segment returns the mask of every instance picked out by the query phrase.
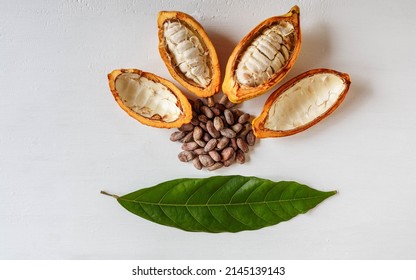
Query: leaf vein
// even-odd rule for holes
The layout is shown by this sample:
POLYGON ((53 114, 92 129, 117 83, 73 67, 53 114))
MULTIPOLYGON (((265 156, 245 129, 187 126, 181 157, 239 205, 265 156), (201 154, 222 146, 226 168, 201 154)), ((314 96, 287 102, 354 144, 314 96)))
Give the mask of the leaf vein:
POLYGON ((192 204, 194 205, 176 204, 162 203, 154 202, 149 202, 133 200, 119 198, 127 202, 136 202, 140 203, 153 205, 168 206, 179 206, 183 207, 185 206, 192 207, 221 206, 230 205, 234 206, 241 205, 247 205, 251 204, 256 205, 256 204, 275 203, 294 201, 297 201, 310 200, 323 197, 324 195, 320 196, 314 196, 302 198, 290 199, 285 199, 266 201, 251 202, 247 203, 243 202, 242 203, 224 204, 219 203, 213 204, 207 204, 209 203, 203 204, 192 204))
POLYGON ((224 206, 228 214, 235 220, 241 224, 248 227, 248 228, 253 229, 253 227, 252 226, 242 222, 241 220, 235 217, 232 214, 229 210, 226 204, 225 206, 224 206))
POLYGON ((192 213, 188 208, 189 207, 185 206, 187 208, 188 212, 192 217, 195 221, 208 231, 213 231, 211 230, 203 224, 197 219, 196 219, 192 213))

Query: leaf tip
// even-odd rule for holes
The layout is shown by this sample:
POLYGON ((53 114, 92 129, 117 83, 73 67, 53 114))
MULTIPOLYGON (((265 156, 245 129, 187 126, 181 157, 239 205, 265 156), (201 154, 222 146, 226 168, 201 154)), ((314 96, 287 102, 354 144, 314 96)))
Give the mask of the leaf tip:
POLYGON ((338 194, 338 191, 336 190, 332 190, 334 191, 329 191, 328 193, 328 197, 338 194))

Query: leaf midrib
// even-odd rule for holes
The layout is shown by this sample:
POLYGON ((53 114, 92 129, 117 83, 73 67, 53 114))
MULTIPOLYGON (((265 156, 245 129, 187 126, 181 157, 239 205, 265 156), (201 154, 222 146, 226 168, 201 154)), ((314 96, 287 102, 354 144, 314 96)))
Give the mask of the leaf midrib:
POLYGON ((309 197, 303 198, 289 199, 266 201, 252 202, 234 203, 230 203, 202 204, 174 204, 154 202, 140 201, 128 199, 125 199, 121 197, 118 199, 127 202, 131 202, 150 205, 165 206, 189 207, 193 207, 224 206, 231 206, 252 205, 271 203, 290 202, 308 200, 325 197, 328 197, 336 193, 334 192, 329 192, 325 194, 327 195, 309 197))

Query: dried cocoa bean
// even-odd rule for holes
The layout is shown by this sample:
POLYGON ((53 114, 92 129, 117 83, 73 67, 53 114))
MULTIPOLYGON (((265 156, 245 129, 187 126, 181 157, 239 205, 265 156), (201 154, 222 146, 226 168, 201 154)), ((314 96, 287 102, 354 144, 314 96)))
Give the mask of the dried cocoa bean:
POLYGON ((204 141, 207 142, 212 138, 209 133, 204 133, 203 138, 204 141))
POLYGON ((198 120, 203 123, 206 123, 208 121, 208 117, 205 115, 198 115, 198 120))
POLYGON ((177 132, 173 132, 170 137, 170 140, 176 142, 174 141, 178 141, 182 139, 186 134, 186 132, 182 131, 175 131, 177 132))
POLYGON ((248 122, 244 124, 244 128, 239 132, 237 136, 240 137, 245 137, 252 129, 251 123, 248 122))
POLYGON ((199 127, 200 127, 205 131, 207 132, 208 131, 206 125, 206 123, 200 122, 199 127))
POLYGON ((180 131, 184 131, 188 132, 193 130, 194 126, 192 123, 186 123, 188 124, 183 124, 182 126, 178 128, 180 131))
POLYGON ((239 149, 236 152, 236 161, 241 164, 245 163, 245 155, 243 151, 239 149))
POLYGON ((230 142, 229 146, 233 148, 235 152, 238 148, 237 143, 235 138, 231 138, 230 141, 230 142))
POLYGON ((211 166, 215 164, 215 161, 208 155, 199 155, 198 157, 200 161, 203 166, 207 167, 211 166))
POLYGON ((200 147, 199 146, 196 142, 187 142, 189 143, 185 143, 182 145, 182 149, 186 151, 192 151, 200 147))
POLYGON ((206 98, 207 102, 207 106, 209 107, 213 107, 215 105, 215 101, 213 97, 211 96, 206 98))
POLYGON ((234 132, 238 133, 243 129, 243 125, 239 123, 237 123, 231 127, 233 131, 236 131, 234 132))
POLYGON ((236 136, 236 132, 233 130, 229 128, 224 128, 220 130, 220 133, 221 135, 231 139, 231 138, 235 138, 236 136))
POLYGON ((250 117, 250 115, 246 113, 242 114, 238 119, 238 123, 243 124, 244 124, 249 121, 250 117))
POLYGON ((213 121, 213 122, 215 129, 219 131, 220 130, 223 128, 224 128, 224 123, 222 119, 220 117, 216 116, 213 121))
POLYGON ((235 121, 236 120, 238 120, 240 116, 244 114, 241 110, 237 109, 231 109, 230 111, 233 113, 235 121))
POLYGON ((201 100, 200 99, 196 99, 198 100, 195 100, 193 108, 194 108, 195 112, 199 114, 200 112, 200 107, 204 105, 203 104, 201 100))
POLYGON ((227 96, 225 95, 223 95, 220 100, 219 103, 219 104, 224 105, 229 101, 227 96))
POLYGON ((193 131, 191 131, 187 133, 184 138, 181 139, 180 142, 187 143, 192 141, 193 139, 193 131))
POLYGON ((208 152, 212 150, 216 147, 217 143, 217 139, 213 138, 214 139, 209 140, 206 144, 204 148, 205 152, 208 152))
POLYGON ((255 144, 256 138, 252 130, 246 135, 246 139, 247 143, 249 146, 253 146, 255 144))
POLYGON ((216 104, 215 104, 214 108, 215 108, 219 109, 221 113, 227 108, 222 104, 218 103, 216 104))
POLYGON ((210 121, 212 120, 208 121, 206 125, 207 127, 208 132, 213 138, 217 138, 221 135, 220 134, 215 128, 212 121, 210 121))
POLYGON ((191 151, 183 151, 178 154, 178 159, 183 162, 188 162, 192 160, 196 157, 195 153, 194 153, 191 151))
POLYGON ((234 152, 234 154, 229 159, 223 162, 224 163, 224 167, 227 167, 233 164, 235 161, 236 156, 234 152))
POLYGON ((205 141, 199 139, 195 139, 197 140, 193 140, 201 147, 205 147, 206 143, 205 141))
POLYGON ((232 112, 230 110, 226 109, 225 111, 224 109, 224 114, 226 122, 230 125, 233 125, 234 123, 234 116, 232 112))
POLYGON ((209 171, 213 171, 222 167, 223 167, 223 163, 219 162, 217 162, 211 166, 207 168, 209 171))
POLYGON ((203 105, 200 109, 202 114, 203 113, 207 118, 212 119, 214 116, 214 114, 209 107, 204 105, 204 107, 203 105))
POLYGON ((192 124, 195 126, 198 126, 200 122, 199 121, 197 118, 197 116, 194 118, 192 118, 191 123, 192 124))
POLYGON ((217 148, 218 150, 222 150, 227 146, 230 141, 230 139, 226 137, 221 137, 223 138, 220 138, 217 144, 217 148))
POLYGON ((236 142, 239 149, 243 151, 245 153, 246 153, 250 150, 249 149, 248 145, 245 140, 241 138, 237 138, 236 142))
POLYGON ((228 148, 224 148, 221 152, 221 156, 223 161, 227 161, 228 160, 234 155, 235 155, 235 151, 234 150, 232 147, 226 147, 228 148))
POLYGON ((213 160, 217 162, 221 161, 222 157, 221 156, 217 151, 213 150, 210 150, 208 154, 210 155, 213 160))
POLYGON ((205 152, 204 148, 198 148, 193 151, 196 155, 203 155, 208 153, 206 152, 205 152))
POLYGON ((201 170, 203 166, 202 165, 198 157, 194 158, 192 162, 193 162, 194 167, 199 170, 201 170))
POLYGON ((193 132, 193 136, 194 140, 197 140, 202 138, 203 133, 203 129, 201 127, 197 126, 195 126, 193 132))
POLYGON ((220 109, 213 107, 210 108, 212 112, 213 112, 215 116, 219 116, 222 112, 220 109))

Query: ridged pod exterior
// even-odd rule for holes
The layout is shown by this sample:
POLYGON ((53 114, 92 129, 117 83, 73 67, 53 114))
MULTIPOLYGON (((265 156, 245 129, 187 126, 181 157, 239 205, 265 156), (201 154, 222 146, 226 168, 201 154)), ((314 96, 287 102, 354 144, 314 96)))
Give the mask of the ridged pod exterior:
POLYGON ((158 47, 160 55, 172 77, 188 90, 196 95, 200 97, 209 97, 219 92, 221 85, 221 81, 220 66, 217 54, 213 44, 212 43, 203 27, 191 16, 185 13, 177 11, 161 11, 158 15, 158 31, 159 43, 158 47), (194 82, 188 78, 180 71, 173 58, 168 48, 164 32, 164 24, 168 21, 178 21, 192 32, 200 41, 206 50, 206 55, 208 63, 212 76, 210 83, 207 86, 203 87, 194 82))
POLYGON ((265 20, 258 25, 243 38, 234 49, 227 63, 226 67, 224 80, 222 86, 222 90, 228 97, 231 102, 238 103, 255 97, 263 94, 282 80, 293 66, 300 51, 301 45, 300 14, 300 10, 298 6, 293 6, 289 12, 283 15, 269 18, 265 20), (295 40, 293 48, 288 59, 280 70, 272 75, 267 81, 255 87, 243 85, 238 82, 236 78, 236 72, 237 66, 242 56, 253 41, 257 38, 266 30, 272 26, 284 21, 289 22, 293 25, 295 34, 294 35, 295 40))
POLYGON ((190 122, 192 118, 192 108, 186 96, 174 84, 167 80, 154 74, 136 69, 117 69, 108 74, 109 86, 113 96, 120 107, 133 118, 145 125, 160 128, 177 128, 186 123, 190 122), (116 80, 122 75, 127 73, 136 74, 141 77, 143 77, 157 84, 160 84, 167 88, 177 99, 176 105, 180 111, 178 118, 176 120, 167 122, 161 116, 157 115, 150 117, 146 117, 135 111, 125 103, 121 97, 116 87, 116 80))
MULTIPOLYGON (((348 74, 329 69, 322 68, 310 70, 293 78, 280 87, 270 95, 266 102, 260 115, 252 121, 253 131, 257 138, 282 137, 292 135, 303 131, 316 124, 331 114, 342 102, 345 98, 350 86, 351 82, 350 78, 348 74), (269 116, 271 107, 276 103, 282 100, 278 98, 285 93, 298 94, 297 98, 298 106, 279 107, 285 111, 280 114, 285 117, 292 115, 295 118, 299 118, 299 113, 292 110, 302 107, 309 109, 310 104, 323 104, 328 100, 317 100, 320 98, 310 99, 312 95, 308 96, 307 92, 313 92, 314 84, 303 85, 301 82, 309 78, 312 78, 320 76, 321 82, 321 86, 326 84, 322 81, 326 76, 338 80, 335 87, 331 88, 330 83, 326 83, 327 85, 324 92, 328 95, 324 95, 329 101, 331 93, 337 93, 326 109, 316 116, 303 124, 289 129, 268 129, 265 123, 270 121, 269 116), (301 103, 302 99, 309 102, 307 105, 301 103), (292 88, 297 90, 290 91, 292 88)), ((309 111, 308 109, 305 114, 300 115, 307 120, 309 111)), ((275 108, 271 114, 276 114, 275 108)), ((314 79, 310 79, 312 84, 314 79)))

